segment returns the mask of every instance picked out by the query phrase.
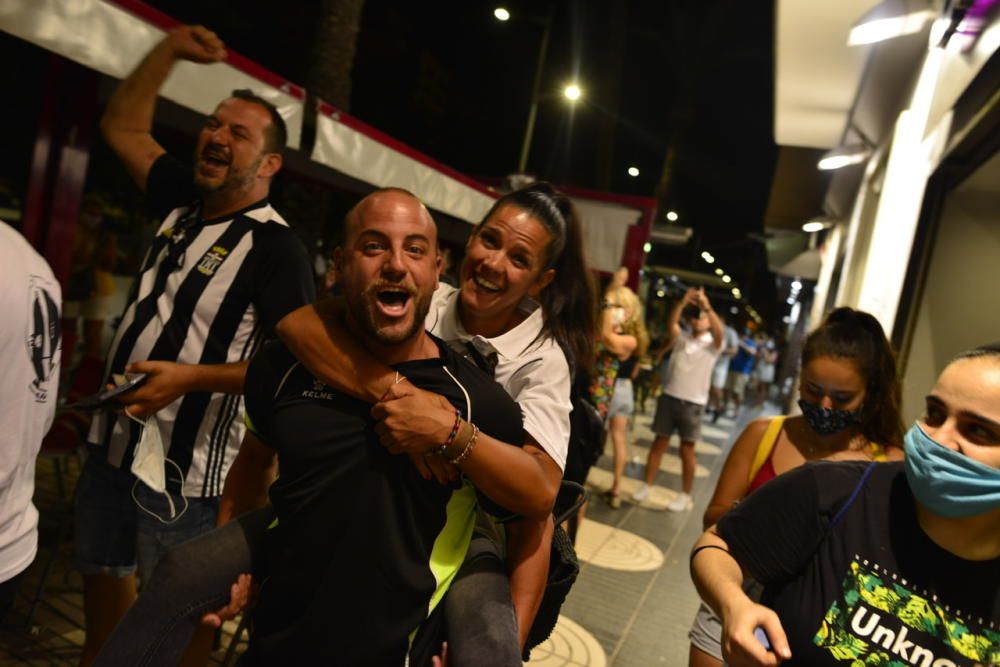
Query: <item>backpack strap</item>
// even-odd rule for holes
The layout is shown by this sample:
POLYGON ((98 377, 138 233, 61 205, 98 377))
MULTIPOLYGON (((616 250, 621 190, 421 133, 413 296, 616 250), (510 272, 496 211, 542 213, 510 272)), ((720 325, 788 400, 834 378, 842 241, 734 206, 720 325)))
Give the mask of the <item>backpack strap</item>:
POLYGON ((856 500, 866 483, 870 475, 878 464, 878 462, 874 461, 869 463, 853 491, 844 504, 836 513, 828 526, 827 530, 830 530, 836 526, 856 500))
POLYGON ((766 430, 760 441, 752 463, 748 478, 748 484, 753 482, 757 474, 771 455, 772 452, 784 423, 786 416, 777 416, 771 419, 766 430))

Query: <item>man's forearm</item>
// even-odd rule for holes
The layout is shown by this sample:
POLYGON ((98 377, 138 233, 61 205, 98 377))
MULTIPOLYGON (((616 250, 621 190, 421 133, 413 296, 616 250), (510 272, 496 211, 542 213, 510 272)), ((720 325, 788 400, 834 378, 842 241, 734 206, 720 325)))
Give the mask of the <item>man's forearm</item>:
POLYGON ((710 327, 710 332, 717 347, 721 348, 724 344, 724 330, 722 322, 720 318, 713 308, 709 307, 708 312, 710 327))
POLYGON ((283 318, 276 328, 277 334, 302 364, 314 375, 336 389, 367 402, 377 402, 393 382, 396 374, 388 366, 377 361, 360 343, 346 325, 343 304, 334 299, 302 307, 283 318))
POLYGON ((685 295, 675 303, 668 316, 666 329, 667 339, 667 343, 664 352, 671 348, 680 330, 680 319, 682 311, 687 302, 687 298, 685 295))
POLYGON ((551 544, 554 527, 551 516, 541 521, 522 519, 507 524, 507 558, 512 600, 517 620, 520 645, 523 650, 529 633, 542 600, 548 576, 551 544))
POLYGON ((242 394, 244 390, 244 384, 249 361, 246 360, 227 364, 205 365, 193 365, 189 368, 191 375, 191 391, 196 391, 231 394, 242 394))
POLYGON ((159 43, 140 63, 117 88, 109 99, 106 109, 101 119, 101 128, 104 133, 120 131, 149 133, 152 129, 156 98, 177 59, 176 53, 165 39, 159 43))

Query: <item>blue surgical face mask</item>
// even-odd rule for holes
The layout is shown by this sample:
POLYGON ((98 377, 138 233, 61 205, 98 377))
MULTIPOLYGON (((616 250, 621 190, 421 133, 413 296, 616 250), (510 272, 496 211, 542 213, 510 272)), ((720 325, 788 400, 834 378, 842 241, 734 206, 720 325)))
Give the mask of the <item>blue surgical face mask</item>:
POLYGON ((832 408, 827 408, 799 399, 798 404, 807 423, 817 434, 825 436, 835 434, 857 424, 860 414, 860 410, 856 411, 841 410, 832 408))
POLYGON ((961 518, 979 515, 1000 507, 1000 469, 985 464, 942 445, 926 434, 919 424, 914 424, 904 437, 905 471, 910 487, 918 501, 936 515, 949 518, 961 518))

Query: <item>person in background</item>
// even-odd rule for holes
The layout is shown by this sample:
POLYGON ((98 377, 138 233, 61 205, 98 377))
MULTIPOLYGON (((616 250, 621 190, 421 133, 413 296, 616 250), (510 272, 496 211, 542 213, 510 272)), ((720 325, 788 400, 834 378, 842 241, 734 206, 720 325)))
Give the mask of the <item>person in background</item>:
MULTIPOLYGON (((878 321, 871 314, 840 307, 831 312, 820 326, 807 337, 802 354, 799 391, 802 415, 761 418, 750 423, 736 440, 726 459, 713 496, 703 516, 704 529, 708 529, 746 497, 773 478, 812 460, 886 460, 902 458, 902 423, 900 417, 900 387, 894 355, 878 321)), ((689 667, 722 667, 721 627, 719 618, 703 603, 690 630, 689 667)))
MULTIPOLYGON (((959 354, 944 368, 926 399, 924 415, 904 435, 905 460, 885 463, 858 461, 809 463, 780 476, 758 489, 703 534, 691 553, 691 574, 702 599, 721 617, 723 657, 733 667, 784 665, 835 667, 863 664, 963 665, 1000 665, 1000 342, 959 354), (764 586, 759 603, 749 598, 742 589, 745 572, 764 586)), ((831 415, 826 424, 840 421, 831 415)))
POLYGON ((75 371, 75 377, 67 392, 67 401, 72 402, 99 389, 103 362, 102 336, 106 319, 115 314, 109 309, 116 290, 112 274, 117 261, 118 249, 116 236, 105 224, 103 203, 96 195, 86 195, 83 200, 78 224, 74 238, 70 272, 63 311, 63 370, 68 374, 72 366, 78 340, 82 339, 82 354, 75 371))
POLYGON ((636 409, 639 414, 646 414, 646 402, 650 396, 655 394, 657 375, 655 371, 653 348, 659 341, 651 341, 646 353, 640 357, 633 380, 636 409))
MULTIPOLYGON (((116 289, 112 273, 117 262, 118 252, 117 237, 106 224, 104 217, 104 204, 97 195, 89 194, 83 198, 78 224, 75 230, 67 289, 64 296, 62 320, 62 378, 60 392, 67 403, 71 404, 82 398, 99 390, 103 371, 104 360, 103 337, 106 320, 114 315, 111 309, 116 289)), ((44 446, 51 450, 71 451, 80 446, 90 423, 90 414, 84 411, 65 410, 56 418, 44 441, 44 446)))
POLYGON ((672 308, 668 321, 670 361, 666 368, 663 392, 658 399, 652 429, 656 436, 648 454, 645 473, 645 482, 633 495, 633 500, 640 503, 648 498, 651 486, 658 472, 662 456, 674 431, 678 431, 680 438, 680 455, 682 466, 682 490, 666 509, 674 512, 687 511, 693 507, 691 495, 696 464, 694 448, 701 431, 701 420, 708 398, 712 370, 724 344, 722 322, 713 309, 703 289, 690 288, 672 308), (682 316, 689 331, 682 329, 680 323, 682 316))
POLYGON ((774 381, 776 365, 778 355, 774 340, 768 334, 763 333, 758 342, 758 351, 750 385, 750 392, 754 405, 759 405, 768 399, 771 385, 774 381))
POLYGON ((725 412, 725 392, 730 362, 737 353, 739 348, 739 335, 725 320, 723 324, 724 338, 724 346, 713 369, 711 382, 708 412, 713 423, 717 421, 720 415, 725 412))
POLYGON ((441 261, 439 275, 439 281, 456 288, 458 287, 458 282, 454 274, 454 268, 451 248, 447 246, 440 247, 439 253, 441 257, 441 261))
MULTIPOLYGON (((167 154, 151 134, 157 93, 178 61, 213 63, 226 58, 224 46, 215 34, 201 26, 172 28, 112 94, 100 122, 102 134, 162 221, 145 259, 109 351, 104 380, 125 372, 146 374, 146 384, 121 396, 125 411, 97 411, 87 438, 90 453, 78 480, 74 514, 76 565, 84 577, 85 646, 80 664, 89 666, 101 644, 136 597, 136 570, 148 577, 161 554, 169 547, 214 528, 223 482, 245 432, 242 397, 248 360, 288 312, 315 300, 315 285, 306 248, 268 201, 272 179, 282 166, 287 130, 275 106, 249 91, 235 91, 210 113, 197 137, 193 169, 167 154)), ((205 663, 212 636, 203 632, 192 652, 192 664, 205 663)))
POLYGON ((60 287, 47 263, 18 232, 4 222, 0 221, 0 333, 0 361, 3 365, 5 376, 0 403, 0 620, 4 617, 13 603, 20 577, 33 561, 37 551, 39 514, 32 502, 35 480, 35 461, 43 438, 53 421, 57 402, 61 360, 60 343, 60 287))
POLYGON ((725 394, 725 400, 723 412, 727 412, 730 403, 734 405, 733 415, 737 414, 744 399, 757 353, 757 346, 749 329, 745 329, 744 333, 739 340, 737 352, 730 362, 725 394))
POLYGON ((647 351, 649 343, 640 300, 632 290, 623 285, 608 291, 605 301, 612 313, 613 331, 602 338, 607 350, 621 349, 621 340, 635 340, 635 346, 624 359, 618 356, 619 363, 613 391, 606 418, 607 429, 613 445, 613 482, 606 495, 609 504, 614 510, 620 507, 620 485, 627 459, 627 435, 628 425, 634 411, 634 393, 632 379, 640 359, 647 351))

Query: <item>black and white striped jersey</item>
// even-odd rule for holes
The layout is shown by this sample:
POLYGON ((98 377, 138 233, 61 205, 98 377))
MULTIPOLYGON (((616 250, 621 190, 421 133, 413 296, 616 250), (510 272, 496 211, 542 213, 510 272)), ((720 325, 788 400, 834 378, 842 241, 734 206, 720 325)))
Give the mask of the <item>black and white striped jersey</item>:
MULTIPOLYGON (((265 199, 223 219, 201 220, 199 202, 193 198, 190 170, 165 155, 152 165, 146 192, 154 211, 167 212, 146 256, 108 354, 105 378, 122 371, 130 361, 163 360, 187 364, 218 364, 238 362, 250 358, 284 315, 314 300, 314 284, 304 246, 265 199)), ((155 413, 167 456, 184 474, 183 490, 172 466, 167 466, 168 490, 192 497, 220 496, 228 469, 237 452, 245 430, 243 396, 193 391, 155 413)), ((108 411, 96 414, 87 440, 102 447, 111 465, 130 468, 141 429, 134 421, 108 411)))

